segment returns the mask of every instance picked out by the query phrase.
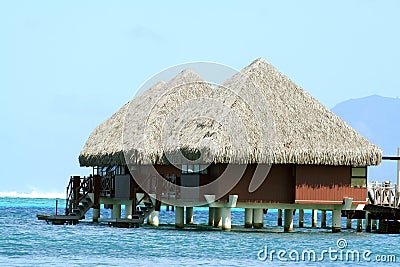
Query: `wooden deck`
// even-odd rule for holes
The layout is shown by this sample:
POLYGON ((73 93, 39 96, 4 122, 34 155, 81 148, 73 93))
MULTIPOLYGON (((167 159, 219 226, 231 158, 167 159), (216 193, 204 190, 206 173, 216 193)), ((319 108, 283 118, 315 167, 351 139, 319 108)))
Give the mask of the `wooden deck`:
POLYGON ((48 223, 50 223, 50 222, 55 225, 59 225, 70 224, 76 225, 79 221, 79 220, 78 216, 74 215, 62 215, 44 214, 37 214, 37 219, 40 220, 44 220, 48 223))

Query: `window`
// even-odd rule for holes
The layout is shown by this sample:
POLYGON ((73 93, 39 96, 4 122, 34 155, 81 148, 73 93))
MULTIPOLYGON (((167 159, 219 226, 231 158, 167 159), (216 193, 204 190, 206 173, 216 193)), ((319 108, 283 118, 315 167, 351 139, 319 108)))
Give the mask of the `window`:
POLYGON ((354 187, 358 187, 363 188, 367 187, 367 167, 352 167, 351 170, 351 186, 354 187))
POLYGON ((186 165, 182 165, 181 171, 182 169, 182 174, 187 174, 188 170, 187 172, 188 166, 186 165))
POLYGON ((207 165, 191 164, 182 164, 182 169, 181 167, 182 174, 207 174, 207 165))

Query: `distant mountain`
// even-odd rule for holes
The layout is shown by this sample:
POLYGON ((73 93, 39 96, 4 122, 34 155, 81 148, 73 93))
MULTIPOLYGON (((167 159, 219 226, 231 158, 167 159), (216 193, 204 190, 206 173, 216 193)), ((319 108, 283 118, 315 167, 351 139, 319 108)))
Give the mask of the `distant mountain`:
MULTIPOLYGON (((340 117, 361 134, 382 149, 384 155, 397 155, 397 147, 400 147, 400 98, 394 98, 384 97, 376 95, 356 99, 347 100, 336 105, 331 111, 340 117)), ((397 169, 397 162, 391 162, 385 161, 378 167, 373 167, 369 168, 369 180, 379 180, 377 181, 387 180, 396 181, 397 169)))

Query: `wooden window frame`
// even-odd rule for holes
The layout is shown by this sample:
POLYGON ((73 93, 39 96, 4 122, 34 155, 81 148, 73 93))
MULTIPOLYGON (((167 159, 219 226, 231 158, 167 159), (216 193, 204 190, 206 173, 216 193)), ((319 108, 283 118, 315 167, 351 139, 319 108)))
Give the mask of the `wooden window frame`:
POLYGON ((352 166, 350 170, 350 175, 351 181, 350 179, 350 184, 352 188, 367 188, 367 184, 368 170, 366 166, 364 167, 354 167, 352 166), (365 170, 365 171, 364 175, 361 175, 353 174, 353 170, 355 169, 361 169, 365 170), (357 183, 354 182, 356 181, 361 181, 362 179, 363 181, 362 185, 361 186, 359 182, 357 183))

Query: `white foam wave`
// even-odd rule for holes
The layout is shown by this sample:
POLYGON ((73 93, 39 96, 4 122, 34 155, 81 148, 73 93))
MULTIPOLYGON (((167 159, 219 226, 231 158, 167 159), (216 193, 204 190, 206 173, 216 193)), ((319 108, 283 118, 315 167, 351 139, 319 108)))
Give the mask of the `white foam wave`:
POLYGON ((0 192, 0 197, 5 197, 24 198, 58 198, 62 199, 66 198, 65 193, 61 193, 53 192, 42 193, 35 191, 33 191, 29 193, 25 193, 21 192, 12 191, 10 192, 0 192))

